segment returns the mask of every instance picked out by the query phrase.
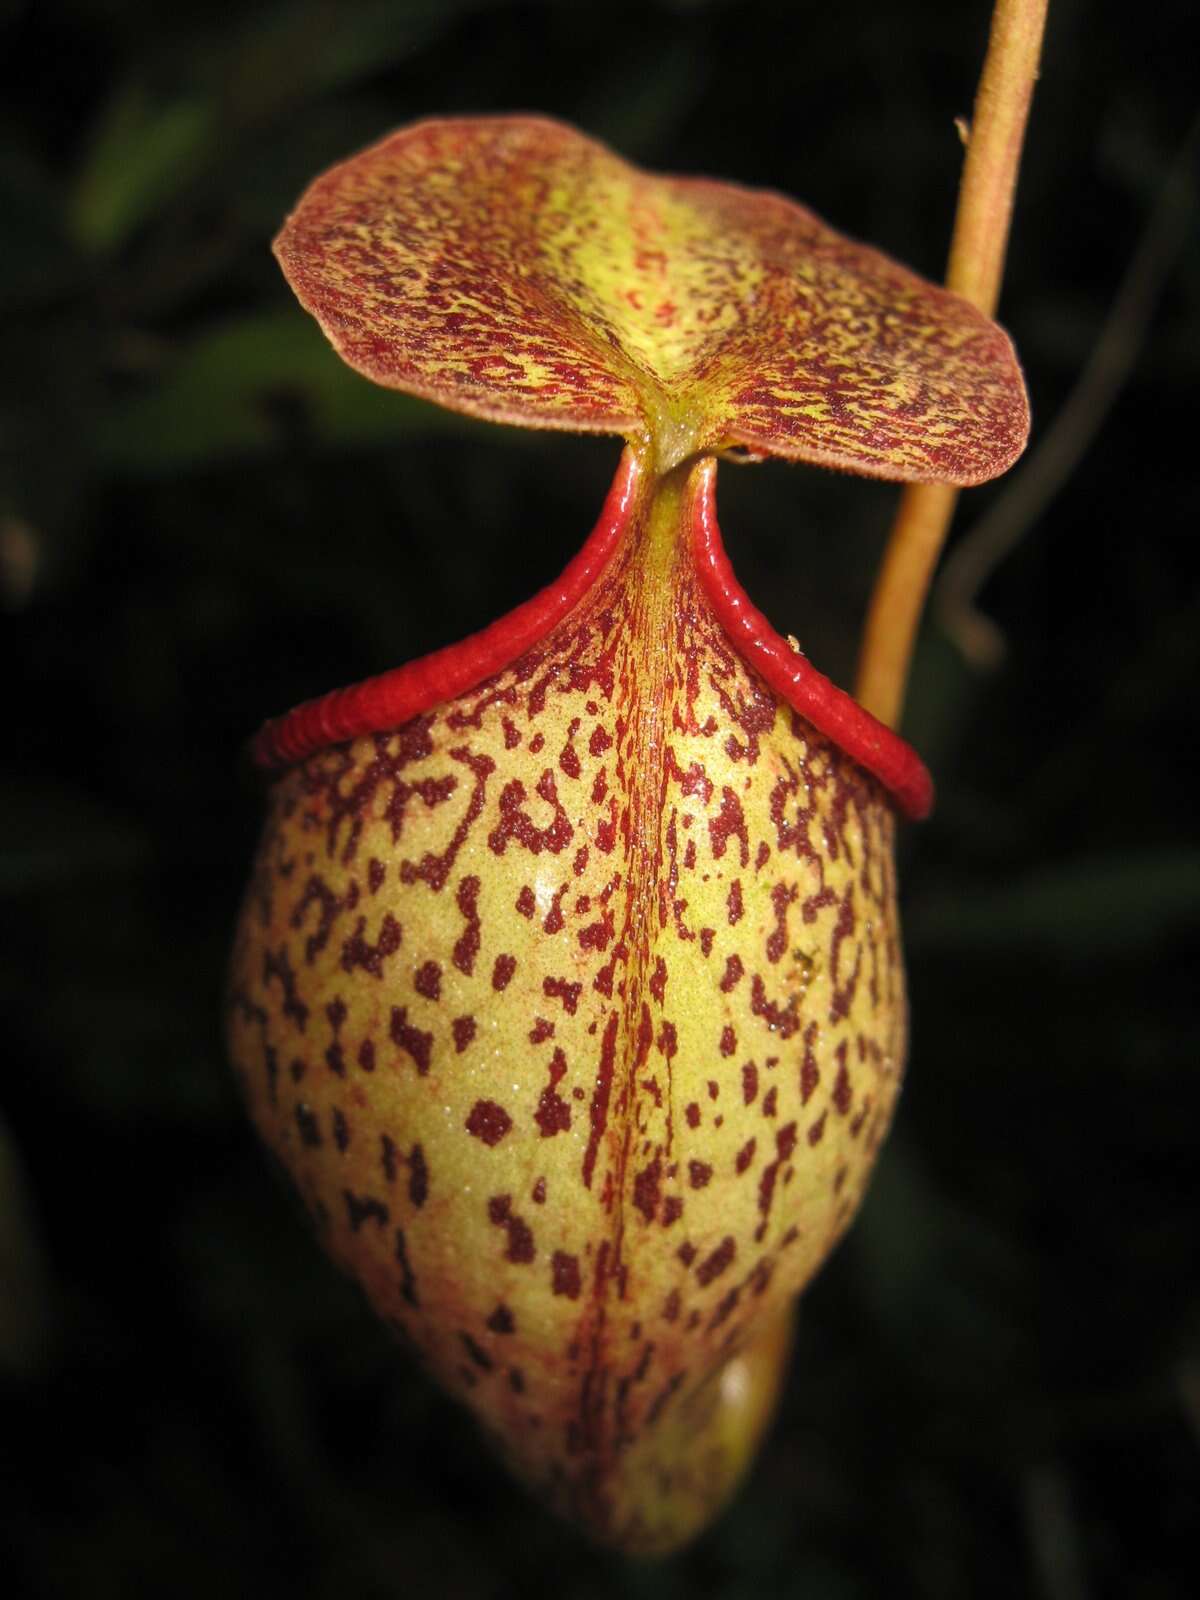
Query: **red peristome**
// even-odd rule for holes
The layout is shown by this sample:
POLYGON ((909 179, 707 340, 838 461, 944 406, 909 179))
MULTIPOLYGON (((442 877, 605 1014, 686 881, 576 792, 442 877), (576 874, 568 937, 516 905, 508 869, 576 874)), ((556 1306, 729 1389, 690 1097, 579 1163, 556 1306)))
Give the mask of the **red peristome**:
MULTIPOLYGON (((389 672, 307 702, 263 726, 252 745, 256 764, 268 769, 291 765, 329 746, 372 733, 387 732, 478 685, 513 662, 563 620, 598 579, 617 548, 643 491, 644 469, 632 447, 626 447, 600 517, 584 545, 557 581, 483 630, 389 672)), ((715 508, 716 460, 703 460, 692 480, 692 499, 686 510, 692 552, 700 582, 720 624, 739 653, 778 696, 887 788, 901 812, 913 821, 925 818, 932 808, 934 784, 914 749, 835 685, 775 631, 739 584, 723 546, 715 508)))
POLYGON ((389 730, 469 690, 516 659, 561 621, 594 584, 615 550, 635 504, 641 476, 634 451, 626 447, 598 521, 582 548, 554 583, 474 635, 358 684, 317 697, 266 723, 255 738, 252 754, 256 764, 267 769, 293 764, 326 747, 374 732, 389 730))
POLYGON ((695 495, 689 510, 691 542, 699 578, 721 625, 741 655, 781 698, 886 787, 903 813, 913 821, 927 817, 933 806, 933 779, 913 748, 812 666, 805 656, 787 643, 753 604, 737 580, 723 545, 717 520, 715 500, 716 460, 704 461, 694 481, 695 495))

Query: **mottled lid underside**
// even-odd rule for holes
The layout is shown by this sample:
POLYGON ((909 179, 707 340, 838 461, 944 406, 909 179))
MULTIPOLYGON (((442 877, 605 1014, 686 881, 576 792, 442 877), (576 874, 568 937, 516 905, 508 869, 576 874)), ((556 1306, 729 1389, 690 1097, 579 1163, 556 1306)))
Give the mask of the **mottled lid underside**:
POLYGON ((926 282, 880 253, 838 235, 802 206, 778 195, 707 180, 647 175, 566 126, 531 116, 426 121, 402 130, 314 181, 276 240, 275 251, 294 290, 347 362, 370 379, 490 420, 653 439, 660 465, 669 466, 695 453, 740 449, 754 456, 786 456, 893 480, 977 483, 1004 471, 1024 448, 1029 412, 1020 370, 1006 334, 961 298, 926 282))

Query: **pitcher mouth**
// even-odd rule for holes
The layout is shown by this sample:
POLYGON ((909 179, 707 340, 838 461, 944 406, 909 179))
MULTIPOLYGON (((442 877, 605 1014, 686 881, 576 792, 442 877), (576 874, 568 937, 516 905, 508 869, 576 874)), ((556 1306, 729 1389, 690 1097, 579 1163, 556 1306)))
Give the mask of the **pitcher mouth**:
MULTIPOLYGON (((392 670, 310 700, 265 723, 252 743, 252 758, 261 769, 274 770, 293 765, 326 748, 363 736, 390 732, 439 705, 471 691, 535 646, 577 606, 608 566, 641 503, 654 491, 655 476, 637 450, 626 446, 597 523, 584 544, 556 581, 482 630, 392 670)), ((733 571, 721 537, 715 504, 716 458, 706 455, 688 466, 681 520, 699 581, 730 644, 776 695, 882 785, 904 818, 920 821, 932 811, 934 792, 931 775, 913 748, 813 666, 796 646, 780 635, 746 594, 733 571)))

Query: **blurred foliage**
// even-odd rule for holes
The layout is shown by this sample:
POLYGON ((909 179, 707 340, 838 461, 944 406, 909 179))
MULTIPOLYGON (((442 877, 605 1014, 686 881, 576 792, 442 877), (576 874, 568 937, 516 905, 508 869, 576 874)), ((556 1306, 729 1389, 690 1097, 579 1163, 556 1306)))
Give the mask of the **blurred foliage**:
MULTIPOLYGON (((217 9, 195 0, 8 0, 0 9, 0 631, 15 724, 0 782, 3 1056, 0 1144, 0 1568, 16 1597, 256 1594, 503 1597, 535 1593, 677 1597, 1181 1597, 1200 1589, 1200 1221, 1196 690, 1200 627, 1194 415, 1200 353, 1200 252, 1194 227, 1157 307, 1133 376, 1080 469, 983 596, 1009 643, 1004 670, 981 678, 931 633, 919 659, 910 727, 940 777, 939 813, 903 842, 914 1030, 910 1087, 865 1215, 803 1308, 794 1376, 772 1442, 733 1511, 692 1551, 653 1569, 586 1548, 496 1475, 473 1430, 413 1373, 316 1251, 252 1142, 224 1067, 219 1020, 224 953, 260 812, 239 751, 260 717, 476 628, 557 571, 591 523, 617 454, 615 444, 484 428, 376 390, 341 367, 283 288, 267 245, 308 178, 392 126, 427 113, 531 108, 566 117, 651 165, 773 185, 933 275, 944 258, 959 158, 952 117, 968 110, 988 24, 983 3, 819 8, 724 0, 585 7, 542 0, 290 0, 217 9)), ((1081 369, 1194 108, 1194 9, 1055 0, 1004 300, 1041 421, 1054 415, 1081 369)), ((745 583, 842 680, 893 498, 886 487, 794 468, 722 472, 722 518, 745 583)))

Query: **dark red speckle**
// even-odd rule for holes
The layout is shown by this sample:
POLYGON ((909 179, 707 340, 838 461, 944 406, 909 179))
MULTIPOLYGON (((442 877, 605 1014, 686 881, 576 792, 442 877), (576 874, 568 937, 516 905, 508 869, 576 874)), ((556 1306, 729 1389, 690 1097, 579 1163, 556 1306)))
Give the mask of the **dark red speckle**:
POLYGON ((713 858, 720 859, 724 855, 729 839, 736 836, 740 845, 740 860, 743 867, 748 864, 749 856, 747 828, 740 801, 734 791, 726 785, 722 790, 722 803, 718 817, 709 819, 709 831, 713 858))
POLYGON ((416 1065, 419 1075, 425 1076, 429 1070, 433 1037, 432 1033, 423 1031, 410 1024, 406 1007, 392 1007, 390 1030, 392 1041, 409 1054, 416 1065))
POLYGON ((776 1158, 765 1166, 760 1175, 759 1183, 758 1206, 762 1219, 756 1231, 755 1237, 760 1240, 764 1235, 772 1204, 778 1174, 781 1166, 790 1156, 795 1147, 797 1136, 796 1125, 793 1121, 780 1129, 776 1136, 776 1158))
POLYGON ((510 1335, 515 1332, 515 1320, 511 1309, 503 1303, 499 1303, 487 1319, 486 1324, 489 1330, 498 1335, 510 1335))
POLYGON ((514 975, 517 965, 516 958, 510 954, 504 953, 497 957, 493 967, 492 980, 492 986, 495 991, 500 992, 506 988, 514 975))
POLYGON ((557 1296, 564 1296, 573 1300, 579 1297, 581 1290, 581 1275, 578 1257, 561 1251, 555 1251, 552 1261, 552 1279, 553 1293, 557 1296))
POLYGON ((575 1016, 583 984, 579 982, 572 983, 560 978, 548 977, 543 980, 543 993, 549 998, 560 998, 567 1014, 575 1016))
POLYGON ((839 1067, 834 1086, 832 1097, 835 1108, 843 1116, 848 1114, 852 1101, 852 1089, 847 1068, 844 1059, 839 1067))
POLYGON ((606 1024, 596 1082, 590 1108, 591 1129, 582 1167, 584 1186, 590 1188, 600 1141, 606 1126, 615 1060, 615 1048, 619 1017, 614 1010, 606 1024))
POLYGON ((554 892, 550 908, 543 922, 543 932, 552 935, 560 931, 564 925, 564 917, 562 907, 562 902, 569 888, 569 883, 564 883, 554 892))
MULTIPOLYGON (((570 842, 575 830, 559 800, 553 774, 547 768, 536 786, 536 794, 554 808, 554 818, 546 828, 538 828, 522 808, 527 796, 524 784, 518 779, 511 780, 501 792, 499 803, 500 820, 488 837, 488 846, 496 855, 503 855, 510 840, 514 841, 535 855, 546 849, 556 855, 570 842)), ((531 752, 535 750, 539 736, 530 745, 531 752)))
POLYGON ((432 1001, 440 1000, 441 986, 441 967, 436 961, 428 960, 414 974, 414 985, 418 993, 432 1001))
POLYGON ((771 1032, 778 1032, 782 1039, 790 1038, 798 1029, 799 1021, 796 1012, 799 997, 794 993, 789 997, 785 1006, 781 1006, 767 997, 762 976, 756 973, 752 981, 751 1009, 754 1014, 763 1018, 771 1032))
POLYGON ((597 922, 593 922, 579 930, 579 950, 608 950, 608 942, 613 936, 613 915, 609 912, 597 922))
POLYGON ((464 1331, 460 1331, 459 1336, 465 1350, 472 1362, 483 1371, 492 1371, 494 1363, 491 1358, 471 1335, 464 1331))
POLYGON ((818 1029, 818 1023, 812 1022, 806 1027, 803 1038, 804 1044, 804 1054, 800 1073, 801 1103, 805 1106, 820 1083, 820 1074, 813 1046, 818 1029))
POLYGON ((705 1287, 723 1273, 734 1260, 736 1253, 736 1242, 733 1236, 726 1236, 717 1247, 696 1269, 697 1281, 705 1287))
POLYGON ((714 1330, 726 1321, 738 1304, 741 1292, 740 1287, 735 1287, 726 1294, 715 1311, 708 1325, 709 1331, 714 1330))
POLYGON ((381 1226, 386 1224, 390 1218, 387 1206, 372 1195, 358 1196, 348 1189, 343 1189, 343 1197, 346 1205, 348 1222, 353 1232, 358 1232, 365 1221, 372 1221, 381 1226))
POLYGON ((661 1163, 657 1158, 635 1176, 633 1198, 634 1204, 648 1223, 654 1220, 660 1197, 661 1163))
POLYGON ((373 947, 365 938, 366 919, 362 916, 358 920, 355 931, 344 943, 341 954, 341 967, 349 974, 359 967, 376 977, 382 977, 383 961, 400 948, 402 935, 400 926, 392 914, 387 911, 381 922, 378 940, 373 947))
POLYGON ((550 1137, 570 1129, 571 1119, 570 1106, 557 1091, 557 1086, 565 1075, 567 1068, 566 1056, 560 1047, 555 1047, 549 1068, 549 1081, 541 1094, 535 1116, 543 1138, 550 1137))
POLYGON ((512 1214, 510 1194, 492 1196, 488 1202, 488 1216, 493 1225, 504 1227, 507 1233, 506 1259, 516 1264, 529 1264, 535 1259, 535 1241, 531 1230, 521 1218, 512 1214))
POLYGON ((775 884, 771 892, 772 905, 776 920, 776 926, 766 940, 766 952, 769 962, 774 964, 780 961, 787 948, 787 910, 797 897, 798 891, 796 885, 775 884))
POLYGON ((410 1172, 409 1196, 412 1203, 418 1210, 423 1206, 427 1197, 429 1184, 427 1164, 421 1144, 417 1143, 413 1147, 408 1159, 410 1172))
POLYGON ((480 884, 479 876, 472 874, 461 879, 456 892, 456 905, 468 924, 454 946, 452 957, 455 967, 465 975, 471 976, 480 945, 481 921, 477 907, 480 884))
POLYGON ((304 1145, 310 1148, 316 1148, 321 1145, 322 1140, 317 1119, 311 1108, 299 1102, 295 1107, 294 1114, 298 1131, 304 1145))
POLYGON ((496 1146, 512 1128, 511 1118, 502 1106, 493 1101, 480 1099, 476 1101, 465 1123, 468 1132, 488 1146, 496 1146))

